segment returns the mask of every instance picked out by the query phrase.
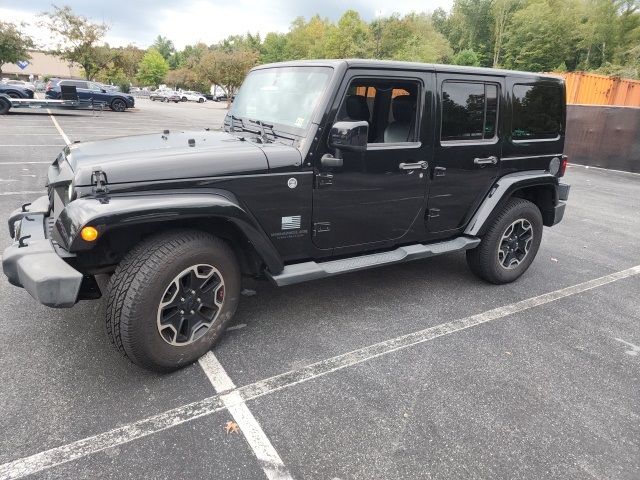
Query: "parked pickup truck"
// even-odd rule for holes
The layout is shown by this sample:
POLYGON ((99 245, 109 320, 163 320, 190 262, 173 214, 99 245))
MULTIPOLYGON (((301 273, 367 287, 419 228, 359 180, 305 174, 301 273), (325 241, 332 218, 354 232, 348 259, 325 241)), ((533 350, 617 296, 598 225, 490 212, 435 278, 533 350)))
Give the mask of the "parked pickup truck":
POLYGON ((195 361, 220 338, 239 304, 242 277, 266 278, 281 286, 437 255, 465 251, 471 272, 496 285, 514 281, 529 268, 540 246, 544 226, 553 226, 562 220, 570 187, 560 181, 564 174, 565 94, 563 80, 551 76, 480 68, 363 60, 294 61, 257 67, 248 74, 224 123, 224 131, 172 131, 69 145, 55 158, 48 171, 47 194, 17 209, 8 220, 14 243, 3 252, 3 269, 10 282, 27 290, 38 302, 53 307, 71 307, 79 300, 108 296, 105 325, 112 343, 136 364, 159 371, 171 371, 195 361), (103 291, 97 279, 110 275, 109 286, 103 291))

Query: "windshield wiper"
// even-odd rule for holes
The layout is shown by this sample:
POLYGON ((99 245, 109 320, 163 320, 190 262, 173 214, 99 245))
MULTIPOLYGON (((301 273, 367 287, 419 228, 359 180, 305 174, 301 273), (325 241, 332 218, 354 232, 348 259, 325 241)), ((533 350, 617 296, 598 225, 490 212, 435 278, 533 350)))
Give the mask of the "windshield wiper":
POLYGON ((271 133, 275 139, 277 136, 274 130, 273 125, 267 124, 259 120, 248 119, 249 122, 258 125, 260 128, 260 139, 262 143, 269 143, 269 139, 267 137, 265 132, 265 128, 271 129, 271 133))
POLYGON ((230 115, 231 119, 230 128, 231 132, 236 132, 236 126, 233 122, 239 122, 240 124, 240 131, 253 134, 256 135, 260 135, 261 132, 251 129, 247 128, 244 124, 244 120, 242 118, 234 116, 233 114, 230 115))

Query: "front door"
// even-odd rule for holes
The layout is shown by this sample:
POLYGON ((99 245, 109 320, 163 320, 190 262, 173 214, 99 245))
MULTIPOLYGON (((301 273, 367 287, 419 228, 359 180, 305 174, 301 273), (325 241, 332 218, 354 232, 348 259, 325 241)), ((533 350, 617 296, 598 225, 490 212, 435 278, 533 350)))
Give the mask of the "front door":
POLYGON ((334 152, 323 146, 316 158, 313 204, 314 242, 321 249, 349 247, 400 242, 410 231, 419 230, 424 233, 424 215, 429 177, 428 173, 431 151, 424 139, 425 123, 430 124, 431 109, 425 107, 430 77, 418 75, 414 78, 397 75, 370 75, 365 72, 350 72, 345 79, 326 130, 329 130, 334 121, 368 121, 369 135, 366 152, 360 153, 343 151, 334 152), (321 155, 326 154, 342 155, 343 163, 342 167, 323 167, 320 162, 321 155))
POLYGON ((438 130, 435 144, 434 175, 429 195, 428 228, 431 233, 449 231, 453 234, 462 229, 488 192, 497 177, 501 154, 503 133, 500 128, 504 107, 501 93, 504 89, 504 79, 500 77, 437 73, 438 117, 438 130))

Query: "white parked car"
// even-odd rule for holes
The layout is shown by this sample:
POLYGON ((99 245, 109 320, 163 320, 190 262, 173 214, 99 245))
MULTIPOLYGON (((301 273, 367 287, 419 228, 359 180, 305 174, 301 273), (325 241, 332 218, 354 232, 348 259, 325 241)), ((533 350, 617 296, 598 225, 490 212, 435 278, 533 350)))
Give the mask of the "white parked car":
POLYGON ((35 92, 35 85, 32 83, 26 81, 16 80, 7 80, 2 82, 9 85, 17 85, 35 92))
POLYGON ((200 103, 202 103, 206 102, 206 97, 202 94, 198 92, 192 91, 183 91, 179 93, 181 97, 181 101, 185 102, 188 101, 192 101, 200 103))

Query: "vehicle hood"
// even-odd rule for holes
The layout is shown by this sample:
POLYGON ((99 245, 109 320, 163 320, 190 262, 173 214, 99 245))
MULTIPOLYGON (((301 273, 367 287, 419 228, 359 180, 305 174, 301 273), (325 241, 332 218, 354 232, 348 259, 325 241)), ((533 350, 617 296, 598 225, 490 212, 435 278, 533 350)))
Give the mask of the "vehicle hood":
POLYGON ((92 173, 97 170, 103 171, 109 184, 249 174, 269 173, 268 156, 273 156, 275 161, 281 163, 284 157, 293 165, 300 165, 300 153, 293 147, 272 148, 268 153, 257 144, 228 133, 203 131, 185 132, 172 132, 166 133, 150 134, 115 138, 101 141, 71 144, 65 152, 66 158, 74 172, 75 186, 91 185, 92 173))

